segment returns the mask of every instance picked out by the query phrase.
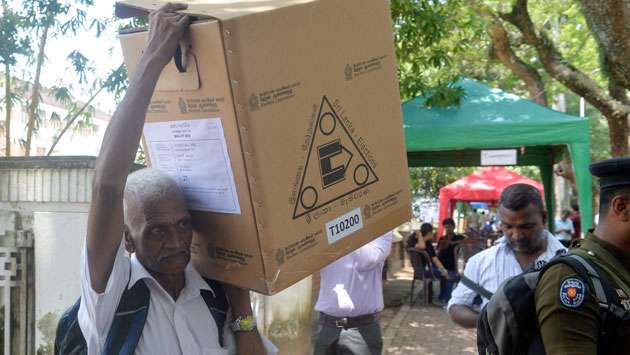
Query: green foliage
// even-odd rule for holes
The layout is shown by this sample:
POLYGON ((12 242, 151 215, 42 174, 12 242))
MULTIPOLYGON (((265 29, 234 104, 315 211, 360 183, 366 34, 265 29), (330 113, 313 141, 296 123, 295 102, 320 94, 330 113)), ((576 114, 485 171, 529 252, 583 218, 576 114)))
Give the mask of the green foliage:
MULTIPOLYGON (((24 80, 34 82, 34 74, 38 69, 33 53, 41 51, 46 55, 47 49, 41 48, 43 29, 48 29, 50 38, 63 36, 69 38, 86 31, 93 31, 97 39, 108 26, 118 25, 116 21, 109 17, 100 17, 90 13, 90 7, 94 4, 93 0, 17 0, 12 2, 12 8, 23 8, 20 14, 8 13, 15 16, 2 16, 0 51, 7 51, 0 53, 2 59, 15 63, 15 56, 22 54, 29 54, 31 59, 21 69, 27 74, 24 80), (9 20, 17 17, 19 26, 13 26, 11 31, 7 30, 9 20), (20 48, 15 44, 19 38, 26 48, 20 48)), ((120 65, 109 72, 106 78, 97 78, 93 62, 78 46, 67 55, 68 63, 75 73, 76 78, 59 77, 58 83, 44 93, 52 96, 68 108, 68 115, 62 119, 64 128, 56 135, 59 140, 69 127, 72 130, 92 128, 91 118, 95 110, 89 103, 102 91, 106 91, 118 98, 122 96, 127 84, 126 72, 124 66, 120 65), (70 91, 80 89, 91 97, 87 104, 74 99, 70 91)), ((42 119, 35 109, 34 122, 34 135, 42 119)), ((32 87, 21 90, 15 90, 17 94, 25 95, 32 87)), ((32 83, 39 86, 39 82, 32 83)), ((46 70, 45 65, 41 70, 46 70)))
POLYGON ((413 195, 420 198, 437 198, 439 195, 439 189, 473 172, 477 168, 461 167, 438 168, 428 167, 415 167, 409 169, 411 189, 413 195))
POLYGON ((117 101, 121 99, 125 92, 128 84, 126 65, 122 64, 117 68, 112 70, 109 74, 103 85, 107 92, 112 93, 117 101))
POLYGON ((480 23, 468 15, 465 7, 466 1, 460 0, 391 0, 391 8, 395 37, 398 66, 398 74, 402 99, 407 100, 419 95, 426 95, 430 97, 429 104, 436 106, 458 105, 462 92, 451 84, 460 77, 455 62, 457 57, 466 51, 471 43, 470 39, 478 37, 481 32, 480 23))
POLYGON ((465 91, 462 87, 449 83, 445 84, 440 84, 431 91, 430 90, 429 95, 425 102, 425 106, 429 108, 433 107, 437 107, 460 106, 462 99, 466 96, 465 91))
POLYGON ((59 316, 54 313, 48 312, 37 321, 37 328, 43 336, 43 340, 42 344, 38 348, 36 354, 39 355, 50 355, 54 354, 54 345, 56 330, 56 326, 59 320, 59 316))
POLYGON ((30 54, 30 40, 28 36, 20 30, 27 24, 27 19, 23 13, 17 12, 7 6, 6 0, 2 1, 2 17, 0 17, 0 64, 7 64, 11 66, 16 65, 16 56, 24 56, 30 54))
POLYGON ((147 164, 146 157, 143 146, 144 145, 140 144, 136 153, 135 162, 134 160, 135 164, 138 164, 146 166, 147 164))

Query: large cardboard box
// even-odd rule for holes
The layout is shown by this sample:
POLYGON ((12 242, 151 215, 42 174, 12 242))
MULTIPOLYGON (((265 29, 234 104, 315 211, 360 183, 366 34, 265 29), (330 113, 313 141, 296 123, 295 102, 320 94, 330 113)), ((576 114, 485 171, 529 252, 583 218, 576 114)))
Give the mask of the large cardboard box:
MULTIPOLYGON (((200 16, 190 29, 191 42, 187 59, 178 67, 173 62, 164 69, 149 108, 143 138, 146 154, 151 165, 174 175, 185 192, 198 232, 193 241, 193 260, 197 268, 205 275, 267 294, 278 292, 406 221, 410 216, 410 196, 389 4, 387 0, 293 0, 224 1, 198 0, 189 2, 188 13, 200 16)), ((146 31, 119 35, 131 78, 146 42, 146 31)), ((137 9, 157 9, 165 2, 154 0, 129 0, 117 4, 117 14, 122 17, 137 14, 137 9)))

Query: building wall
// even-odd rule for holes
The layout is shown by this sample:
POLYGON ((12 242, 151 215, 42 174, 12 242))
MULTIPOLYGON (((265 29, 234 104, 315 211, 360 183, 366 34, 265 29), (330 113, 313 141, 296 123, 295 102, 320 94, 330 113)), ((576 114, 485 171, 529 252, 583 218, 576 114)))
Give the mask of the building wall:
POLYGON ((81 288, 79 266, 79 262, 87 224, 87 212, 33 212, 33 231, 36 238, 34 245, 35 279, 35 321, 36 331, 35 348, 38 349, 47 344, 47 340, 54 337, 57 321, 62 313, 80 297, 81 288))
MULTIPOLYGON (((2 224, 5 229, 10 228, 20 229, 33 236, 32 249, 33 260, 26 266, 25 273, 29 275, 34 292, 25 311, 29 320, 25 347, 29 350, 20 354, 32 355, 38 350, 45 354, 50 353, 58 319, 64 310, 76 301, 80 294, 79 257, 87 223, 87 214, 91 193, 91 183, 95 162, 95 157, 62 157, 34 158, 0 158, 0 215, 8 216, 2 224)), ((17 354, 12 350, 11 354, 17 354)))

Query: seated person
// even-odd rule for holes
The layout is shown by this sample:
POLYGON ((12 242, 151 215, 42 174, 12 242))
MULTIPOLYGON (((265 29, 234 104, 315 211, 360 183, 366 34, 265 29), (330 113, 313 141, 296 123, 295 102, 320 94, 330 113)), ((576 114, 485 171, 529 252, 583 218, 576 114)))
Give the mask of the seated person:
MULTIPOLYGON (((433 226, 428 223, 423 223, 419 231, 415 231, 409 238, 407 242, 407 248, 414 248, 419 251, 426 251, 431 260, 433 273, 435 275, 439 275, 441 282, 452 282, 457 276, 455 272, 449 273, 437 256, 437 255, 433 246, 433 226)), ((445 302, 441 298, 440 301, 445 302)))
MULTIPOLYGON (((457 271, 455 253, 455 247, 460 243, 465 242, 465 237, 455 233, 455 221, 451 218, 446 218, 442 223, 445 233, 438 242, 438 252, 437 254, 439 259, 448 273, 454 275, 454 280, 457 276, 457 271)), ((451 297, 454 281, 446 279, 448 280, 442 280, 440 284, 440 292, 439 299, 445 304, 447 304, 451 297)))

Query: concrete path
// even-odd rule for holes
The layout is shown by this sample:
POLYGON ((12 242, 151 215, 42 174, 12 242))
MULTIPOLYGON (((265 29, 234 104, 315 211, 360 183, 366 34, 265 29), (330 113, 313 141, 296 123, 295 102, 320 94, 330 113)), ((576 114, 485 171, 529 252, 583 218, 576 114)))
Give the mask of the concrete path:
POLYGON ((395 274, 393 279, 387 281, 384 287, 385 309, 381 315, 381 326, 383 331, 384 355, 422 354, 428 355, 477 354, 475 329, 465 329, 458 326, 453 323, 444 309, 437 305, 421 306, 417 300, 413 307, 408 305, 412 271, 409 267, 395 274))

